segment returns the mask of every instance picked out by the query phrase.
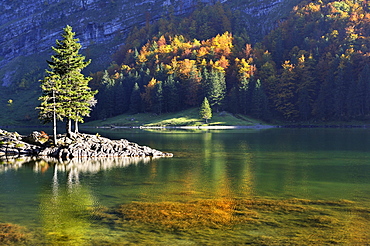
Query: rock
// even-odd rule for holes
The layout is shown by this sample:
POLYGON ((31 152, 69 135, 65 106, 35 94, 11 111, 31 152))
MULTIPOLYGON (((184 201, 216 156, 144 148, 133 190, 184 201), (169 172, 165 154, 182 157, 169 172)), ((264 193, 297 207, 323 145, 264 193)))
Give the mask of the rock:
POLYGON ((18 133, 11 133, 0 129, 0 156, 35 156, 52 157, 60 159, 66 159, 88 157, 172 157, 173 153, 165 153, 146 146, 141 146, 135 143, 130 142, 126 139, 114 140, 95 135, 83 134, 74 134, 67 138, 65 135, 58 135, 58 146, 51 147, 47 145, 49 138, 45 133, 35 131, 31 134, 25 137, 21 137, 18 133))
POLYGON ((59 152, 59 148, 57 147, 49 147, 51 148, 46 148, 42 150, 37 152, 36 154, 35 152, 35 155, 42 156, 50 156, 54 157, 58 156, 59 152))
POLYGON ((41 131, 42 132, 34 131, 29 135, 21 139, 24 141, 24 142, 36 145, 41 146, 46 143, 49 139, 49 137, 45 132, 41 131))

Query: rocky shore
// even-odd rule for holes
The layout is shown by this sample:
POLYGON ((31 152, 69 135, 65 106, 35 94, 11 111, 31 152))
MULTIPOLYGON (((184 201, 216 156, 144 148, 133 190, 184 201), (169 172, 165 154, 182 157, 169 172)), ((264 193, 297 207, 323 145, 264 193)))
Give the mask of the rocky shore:
POLYGON ((52 144, 51 138, 45 133, 36 131, 27 136, 23 136, 15 132, 8 132, 0 129, 0 156, 12 156, 21 157, 25 156, 52 157, 60 159, 67 159, 87 157, 172 157, 172 154, 159 151, 146 146, 141 146, 135 143, 129 142, 127 139, 113 140, 97 135, 83 134, 82 133, 72 134, 69 138, 65 135, 58 135, 58 141, 57 145, 52 144))

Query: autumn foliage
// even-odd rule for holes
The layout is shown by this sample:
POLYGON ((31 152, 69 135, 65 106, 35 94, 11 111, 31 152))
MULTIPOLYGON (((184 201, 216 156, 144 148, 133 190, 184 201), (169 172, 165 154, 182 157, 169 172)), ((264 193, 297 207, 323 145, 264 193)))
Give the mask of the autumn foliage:
MULTIPOLYGON (((192 27, 191 17, 197 23, 197 11, 213 11, 220 20, 225 16, 224 31, 209 38, 199 39, 201 33, 189 31, 186 35, 176 34, 173 24, 170 20, 159 20, 160 29, 162 34, 151 38, 147 42, 129 49, 125 46, 125 52, 120 55, 122 63, 109 73, 110 79, 114 81, 113 85, 122 91, 115 99, 122 102, 121 97, 130 98, 135 83, 140 87, 140 111, 154 112, 158 113, 171 112, 195 106, 199 107, 203 99, 207 97, 213 110, 226 110, 236 113, 246 114, 267 120, 279 119, 290 121, 366 120, 370 115, 370 7, 367 1, 308 1, 296 6, 289 17, 259 43, 250 44, 244 34, 234 28, 228 11, 222 10, 221 4, 207 9, 196 10, 192 16, 183 20, 192 27), (232 35, 231 28, 241 36, 232 35), (162 23, 168 24, 167 30, 162 23)), ((126 99, 127 106, 123 106, 115 114, 127 112, 131 102, 126 99)), ((105 105, 95 111, 104 116, 105 105)), ((213 25, 207 22, 207 26, 213 25)))

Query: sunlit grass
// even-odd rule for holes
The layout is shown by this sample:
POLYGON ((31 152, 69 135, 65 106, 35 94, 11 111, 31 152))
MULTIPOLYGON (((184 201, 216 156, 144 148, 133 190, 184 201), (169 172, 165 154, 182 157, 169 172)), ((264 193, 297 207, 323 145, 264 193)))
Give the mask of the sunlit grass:
POLYGON ((212 118, 208 121, 207 125, 204 120, 200 118, 197 107, 190 109, 174 113, 168 113, 159 115, 151 113, 125 114, 103 120, 100 120, 87 123, 86 125, 91 126, 137 126, 154 127, 177 126, 247 126, 262 123, 258 121, 250 118, 246 116, 236 115, 226 112, 214 112, 212 118))

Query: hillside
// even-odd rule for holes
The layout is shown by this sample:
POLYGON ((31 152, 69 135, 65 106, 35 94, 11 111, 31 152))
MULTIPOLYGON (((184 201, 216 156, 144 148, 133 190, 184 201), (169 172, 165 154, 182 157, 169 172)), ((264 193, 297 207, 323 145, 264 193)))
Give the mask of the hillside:
MULTIPOLYGON (((100 70, 102 65, 109 64, 111 55, 119 45, 125 43, 125 38, 134 26, 141 26, 147 22, 152 22, 161 17, 171 14, 178 16, 191 12, 197 4, 197 0, 155 0, 151 1, 95 0, 49 0, 45 1, 27 0, 14 0, 12 1, 1 1, 0 6, 0 34, 0 78, 2 86, 9 86, 15 83, 19 85, 24 78, 23 87, 32 84, 31 80, 40 75, 45 67, 44 62, 50 52, 50 48, 59 36, 62 29, 68 24, 73 27, 81 41, 87 56, 93 60, 90 71, 100 70), (30 60, 34 64, 30 67, 26 66, 30 60)), ((256 36, 260 37, 276 25, 276 21, 285 16, 298 1, 294 0, 280 0, 276 1, 266 0, 249 0, 245 1, 235 0, 221 1, 230 6, 231 10, 241 12, 243 17, 242 22, 246 29, 251 31, 256 36), (253 24, 249 21, 253 19, 253 24)), ((201 3, 212 4, 215 0, 202 0, 201 3)))
MULTIPOLYGON (((224 110, 265 120, 282 120, 294 123, 303 121, 307 122, 367 120, 370 118, 370 32, 370 12, 367 2, 347 1, 303 2, 295 7, 287 19, 265 37, 262 42, 253 45, 245 34, 238 29, 226 9, 216 5, 197 10, 201 15, 194 14, 179 21, 160 20, 156 27, 160 32, 152 32, 152 39, 138 47, 127 48, 116 55, 122 58, 120 64, 113 64, 104 71, 95 74, 94 85, 99 89, 98 100, 101 102, 93 112, 93 118, 105 118, 127 112, 154 112, 159 114, 169 112, 173 112, 200 105, 205 96, 215 111, 224 110), (206 16, 213 12, 212 18, 219 18, 220 22, 205 22, 198 16, 206 16), (182 26, 190 26, 188 33, 181 29, 182 26), (230 33, 225 26, 230 23, 230 33), (216 29, 224 34, 215 34, 216 29)), ((149 26, 139 30, 135 33, 150 33, 153 28, 149 26)), ((132 43, 138 42, 140 35, 135 35, 132 43)))
POLYGON ((214 111, 225 111, 251 116, 269 121, 278 120, 298 122, 369 120, 370 116, 369 47, 370 13, 367 1, 304 1, 299 4, 294 0, 272 1, 268 0, 258 1, 225 0, 221 3, 209 0, 199 1, 157 1, 137 2, 92 0, 36 1, 24 2, 20 0, 0 4, 4 10, 1 14, 0 29, 4 35, 0 39, 0 56, 1 104, 5 110, 0 111, 1 124, 37 124, 37 114, 34 108, 38 103, 37 98, 40 93, 38 79, 42 78, 47 65, 45 60, 50 58, 52 46, 66 23, 72 25, 84 48, 83 54, 94 61, 84 73, 95 77, 90 86, 99 90, 97 107, 92 111, 92 119, 102 119, 125 113, 147 112, 160 114, 173 112, 199 106, 205 95, 211 101, 214 111))
MULTIPOLYGON (((4 110, 0 112, 1 124, 32 124, 37 123, 37 114, 33 109, 38 103, 37 98, 40 93, 38 80, 44 76, 44 71, 47 67, 46 60, 50 59, 51 49, 66 24, 72 25, 83 47, 83 53, 88 59, 92 59, 92 64, 85 70, 86 74, 104 69, 112 60, 112 56, 118 49, 120 45, 125 44, 126 37, 130 34, 134 27, 140 27, 148 23, 153 23, 162 16, 174 16, 181 18, 192 12, 197 4, 197 0, 161 0, 130 2, 118 0, 114 1, 106 0, 60 0, 35 1, 14 0, 0 2, 0 30, 1 34, 0 39, 0 89, 3 95, 0 100, 1 107, 9 109, 7 103, 9 99, 13 100, 14 111, 4 110)), ((280 19, 285 18, 292 8, 300 0, 249 0, 245 1, 235 0, 223 0, 223 4, 229 7, 234 14, 238 16, 239 27, 245 29, 254 40, 259 40, 278 23, 280 19)), ((202 4, 213 4, 215 0, 202 0, 202 4)))

